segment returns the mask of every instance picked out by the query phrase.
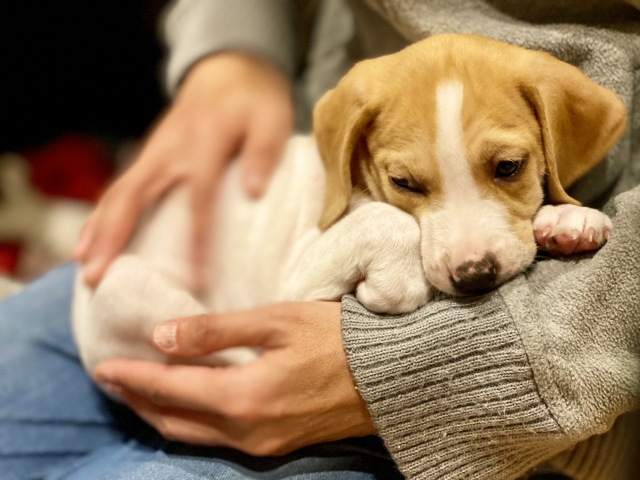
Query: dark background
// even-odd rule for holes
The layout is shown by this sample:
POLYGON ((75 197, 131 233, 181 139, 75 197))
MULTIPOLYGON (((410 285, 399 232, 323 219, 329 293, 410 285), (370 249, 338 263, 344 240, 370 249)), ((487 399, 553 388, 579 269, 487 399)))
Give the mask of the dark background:
POLYGON ((0 152, 40 145, 67 131, 78 131, 123 138, 141 135, 164 105, 165 99, 158 79, 163 51, 158 35, 157 18, 166 0, 63 0, 53 1, 1 0, 0 5, 0 152))

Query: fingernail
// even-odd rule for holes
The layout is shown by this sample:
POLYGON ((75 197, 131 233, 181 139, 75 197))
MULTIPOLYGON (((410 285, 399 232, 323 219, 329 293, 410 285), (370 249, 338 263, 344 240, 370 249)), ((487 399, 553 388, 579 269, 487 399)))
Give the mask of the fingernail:
POLYGON ((177 322, 173 321, 170 321, 159 324, 154 330, 153 335, 153 339, 156 344, 162 349, 167 350, 174 348, 176 346, 177 326, 177 322))

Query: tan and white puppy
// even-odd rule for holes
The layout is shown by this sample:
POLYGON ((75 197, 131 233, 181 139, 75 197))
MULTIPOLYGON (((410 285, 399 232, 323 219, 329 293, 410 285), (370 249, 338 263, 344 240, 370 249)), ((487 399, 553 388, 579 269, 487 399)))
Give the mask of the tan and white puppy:
MULTIPOLYGON (((151 332, 159 321, 204 312, 247 308, 279 300, 334 300, 351 291, 371 310, 389 313, 408 312, 426 303, 433 288, 455 295, 483 292, 521 272, 533 261, 537 244, 548 250, 563 253, 596 249, 607 240, 612 224, 603 213, 580 206, 564 190, 597 163, 615 143, 626 126, 625 109, 613 93, 594 84, 577 69, 550 56, 479 37, 463 35, 438 35, 413 45, 396 54, 359 63, 318 104, 314 113, 314 137, 293 137, 265 195, 258 202, 247 199, 240 187, 238 165, 230 166, 218 195, 213 226, 208 291, 196 298, 191 289, 189 255, 189 201, 186 190, 175 190, 147 213, 126 251, 114 262, 97 288, 91 292, 78 277, 74 307, 74 331, 84 365, 90 372, 101 359, 124 357, 169 361, 150 345, 151 332), (546 195, 549 204, 541 208, 546 195)), ((248 361, 256 355, 249 349, 237 349, 202 361, 207 363, 248 361)))
POLYGON ((595 248, 602 244, 610 227, 607 217, 594 210, 579 207, 563 190, 599 162, 623 132, 626 122, 625 108, 613 93, 594 84, 576 68, 543 53, 531 51, 476 36, 438 35, 413 45, 396 54, 358 64, 337 86, 322 99, 315 111, 316 136, 321 155, 327 166, 327 196, 320 227, 330 226, 345 210, 355 192, 375 200, 391 204, 411 214, 420 224, 424 268, 428 281, 440 290, 453 294, 496 285, 524 269, 532 262, 536 249, 533 230, 535 226, 539 243, 564 253, 595 248), (548 204, 565 206, 539 209, 545 196, 545 183, 548 204))

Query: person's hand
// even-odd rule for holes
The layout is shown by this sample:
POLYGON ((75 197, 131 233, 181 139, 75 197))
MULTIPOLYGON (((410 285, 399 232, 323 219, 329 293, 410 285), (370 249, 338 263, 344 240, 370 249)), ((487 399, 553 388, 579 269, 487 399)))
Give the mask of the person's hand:
POLYGON ((207 242, 213 193, 224 168, 231 157, 238 153, 242 166, 244 188, 251 196, 259 196, 264 190, 293 126, 293 108, 291 103, 289 81, 273 67, 253 57, 237 53, 219 53, 201 60, 187 74, 172 105, 153 130, 136 161, 105 193, 83 228, 74 252, 74 259, 84 263, 84 281, 92 287, 98 283, 109 264, 120 252, 126 243, 142 210, 175 184, 184 183, 190 188, 193 220, 193 245, 194 285, 202 287, 202 265, 206 264, 205 246, 207 242))
POLYGON ((366 406, 355 386, 348 367, 342 344, 339 303, 315 302, 277 304, 253 310, 226 314, 211 314, 168 321, 155 328, 154 341, 157 349, 169 355, 188 357, 199 356, 233 346, 251 346, 263 349, 256 360, 243 366, 216 367, 173 365, 169 366, 144 361, 119 359, 103 362, 96 367, 93 378, 123 400, 144 420, 156 428, 165 438, 194 444, 231 447, 253 455, 281 455, 310 444, 377 433, 366 406))

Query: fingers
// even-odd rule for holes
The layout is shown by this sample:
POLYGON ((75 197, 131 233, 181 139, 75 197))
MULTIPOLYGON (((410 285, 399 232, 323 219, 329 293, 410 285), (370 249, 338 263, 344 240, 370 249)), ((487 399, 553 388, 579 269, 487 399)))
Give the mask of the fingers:
POLYGON ((192 221, 192 233, 191 260, 194 283, 194 287, 197 292, 202 292, 206 288, 205 267, 208 263, 207 248, 210 239, 209 234, 212 213, 211 200, 213 187, 206 180, 192 181, 190 192, 190 197, 192 221))
POLYGON ((141 418, 147 423, 151 425, 166 439, 170 441, 179 441, 195 445, 214 446, 220 446, 237 448, 240 446, 234 438, 242 438, 247 435, 246 429, 237 423, 228 421, 225 417, 171 407, 160 407, 146 398, 126 389, 118 388, 115 393, 141 418))
POLYGON ((153 427, 166 439, 170 441, 181 441, 189 444, 211 446, 230 446, 226 436, 222 434, 220 428, 216 428, 213 420, 214 416, 210 414, 206 415, 198 412, 174 408, 161 407, 143 397, 123 388, 117 388, 113 392, 125 402, 140 418, 153 427))
POLYGON ((150 400, 157 405, 198 411, 217 412, 221 414, 230 414, 230 406, 237 404, 237 392, 246 389, 245 375, 238 375, 239 367, 211 368, 213 367, 175 365, 169 366, 147 361, 117 359, 106 361, 98 365, 94 372, 94 381, 104 384, 111 384, 131 391, 150 400))
POLYGON ((272 390, 272 378, 265 374, 264 366, 257 365, 218 367, 178 365, 166 365, 140 360, 116 359, 102 362, 95 368, 93 377, 96 382, 106 386, 107 390, 129 403, 132 394, 166 411, 182 410, 227 418, 236 422, 249 423, 265 417, 268 403, 266 399, 272 390))
POLYGON ((95 286, 101 279, 109 265, 122 250, 128 241, 142 210, 163 193, 177 180, 173 175, 161 175, 147 168, 135 166, 129 170, 107 190, 84 226, 73 254, 73 258, 77 261, 84 262, 83 275, 84 281, 90 286, 95 286))
POLYGON ((286 101, 282 101, 276 108, 267 108, 258 112, 252 120, 240 157, 242 165, 242 178, 245 191, 252 197, 258 197, 264 193, 272 174, 279 162, 286 142, 293 130, 293 115, 286 101))
POLYGON ((190 196, 192 223, 192 233, 191 260, 195 291, 204 291, 207 285, 207 279, 205 274, 209 260, 208 256, 213 208, 213 197, 224 169, 229 159, 237 148, 239 134, 219 128, 213 128, 213 132, 207 132, 210 137, 200 143, 200 147, 194 154, 194 162, 196 166, 190 178, 190 196))
POLYGON ((260 422, 252 421, 248 422, 221 415, 184 409, 173 406, 161 406, 141 395, 120 386, 110 386, 109 391, 121 399, 141 418, 147 423, 153 426, 164 438, 171 441, 179 441, 190 444, 209 446, 230 447, 254 456, 277 455, 285 454, 303 445, 296 444, 289 445, 286 433, 267 428, 260 428, 260 422))
POLYGON ((102 201, 87 221, 82 231, 73 256, 75 260, 86 262, 83 271, 84 281, 91 286, 95 286, 100 280, 111 262, 119 253, 126 243, 133 229, 136 219, 144 206, 134 192, 125 192, 107 202, 102 201))
POLYGON ((289 326, 293 326, 298 320, 298 310, 296 304, 285 304, 272 305, 248 311, 244 311, 221 314, 206 314, 163 322, 154 329, 153 340, 158 349, 165 353, 175 356, 190 357, 202 356, 228 348, 242 346, 251 347, 272 348, 282 345, 288 336, 289 326))

